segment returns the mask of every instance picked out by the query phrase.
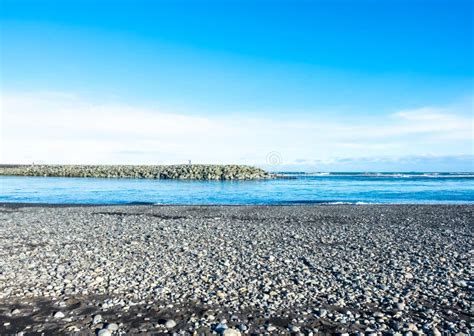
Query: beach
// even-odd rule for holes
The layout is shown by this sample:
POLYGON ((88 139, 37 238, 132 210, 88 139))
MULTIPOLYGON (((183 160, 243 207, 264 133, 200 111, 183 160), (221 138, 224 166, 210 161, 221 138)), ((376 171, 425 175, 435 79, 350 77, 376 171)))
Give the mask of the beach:
POLYGON ((413 335, 472 334, 474 327, 470 294, 473 288, 472 276, 474 205, 332 205, 274 206, 69 206, 14 204, 0 204, 0 334, 70 334, 76 332, 85 335, 154 334, 225 335, 282 334, 305 335, 330 334, 413 335))

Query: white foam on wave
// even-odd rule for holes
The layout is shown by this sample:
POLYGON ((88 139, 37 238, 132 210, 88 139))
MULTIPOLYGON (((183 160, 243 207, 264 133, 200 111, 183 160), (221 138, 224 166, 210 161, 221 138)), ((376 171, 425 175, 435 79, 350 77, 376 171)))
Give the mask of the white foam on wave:
POLYGON ((324 204, 339 205, 362 205, 375 204, 379 204, 377 203, 368 202, 358 201, 354 202, 344 201, 335 201, 333 202, 324 202, 320 204, 324 204))

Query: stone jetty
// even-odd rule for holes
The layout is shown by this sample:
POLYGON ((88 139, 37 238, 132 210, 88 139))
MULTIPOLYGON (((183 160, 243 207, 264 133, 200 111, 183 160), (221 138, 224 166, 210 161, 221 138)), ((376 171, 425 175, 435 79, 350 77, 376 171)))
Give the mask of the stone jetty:
POLYGON ((6 165, 0 166, 0 175, 25 176, 77 177, 112 178, 135 178, 158 179, 212 180, 251 180, 272 178, 273 176, 260 168, 244 165, 222 165, 186 164, 181 165, 6 165))

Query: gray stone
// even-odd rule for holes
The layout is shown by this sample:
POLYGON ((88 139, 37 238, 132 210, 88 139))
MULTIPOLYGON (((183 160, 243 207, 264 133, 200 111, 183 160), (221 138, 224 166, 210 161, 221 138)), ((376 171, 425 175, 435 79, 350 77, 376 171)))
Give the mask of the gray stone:
POLYGON ((165 326, 167 329, 171 329, 173 328, 177 325, 175 321, 171 319, 167 321, 166 320, 165 326))
POLYGON ((270 332, 274 331, 278 328, 277 327, 271 324, 270 323, 267 327, 267 331, 270 332))
POLYGON ((111 336, 112 334, 112 332, 110 330, 106 329, 102 329, 98 331, 97 335, 100 336, 111 336))
POLYGON ((106 327, 106 329, 107 329, 113 332, 113 331, 117 331, 119 328, 119 326, 115 323, 108 323, 106 327))
POLYGON ((103 320, 102 321, 102 316, 99 314, 98 314, 94 316, 93 319, 92 324, 96 325, 97 324, 101 323, 103 320))

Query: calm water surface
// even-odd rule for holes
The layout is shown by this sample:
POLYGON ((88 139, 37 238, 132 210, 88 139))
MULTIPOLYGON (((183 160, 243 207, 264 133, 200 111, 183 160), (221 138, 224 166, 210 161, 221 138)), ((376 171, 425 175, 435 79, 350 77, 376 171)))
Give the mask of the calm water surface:
POLYGON ((162 204, 287 204, 310 203, 474 203, 474 173, 319 173, 315 174, 287 173, 286 178, 262 181, 188 181, 166 180, 125 179, 72 178, 0 176, 0 202, 111 204, 143 203, 162 204))

